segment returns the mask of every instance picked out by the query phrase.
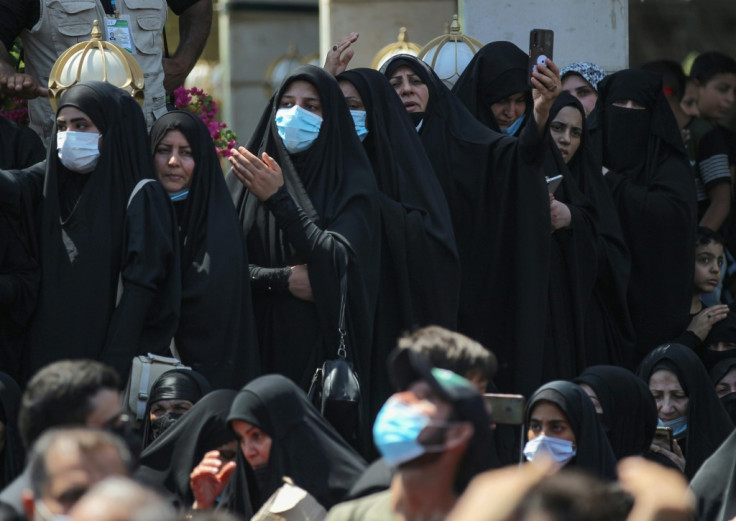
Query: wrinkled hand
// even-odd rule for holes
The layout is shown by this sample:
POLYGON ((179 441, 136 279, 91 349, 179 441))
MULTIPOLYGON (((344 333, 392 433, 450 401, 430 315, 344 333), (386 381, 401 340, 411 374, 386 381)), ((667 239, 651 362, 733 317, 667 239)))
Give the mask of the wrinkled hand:
POLYGON ((351 45, 359 39, 359 33, 353 32, 343 38, 338 42, 328 51, 323 69, 335 76, 345 71, 355 52, 351 45))
POLYGON ((505 467, 480 474, 473 479, 447 518, 447 521, 501 521, 507 519, 516 509, 528 491, 545 477, 555 472, 558 467, 552 458, 547 457, 538 461, 505 467))
POLYGON ((531 83, 533 87, 532 94, 534 102, 534 117, 539 129, 542 133, 546 124, 551 106, 562 90, 561 85, 561 81, 558 68, 552 60, 548 59, 545 65, 537 65, 537 70, 532 73, 531 83))
POLYGON ((706 308, 692 318, 687 330, 693 332, 702 341, 704 341, 714 324, 726 318, 729 312, 729 306, 721 304, 706 308))
POLYGON ((550 200, 550 206, 551 228, 552 232, 564 228, 569 227, 571 223, 571 213, 568 206, 554 199, 553 194, 549 194, 550 200))
POLYGON ((650 451, 663 455, 669 459, 670 459, 683 473, 686 465, 686 460, 676 439, 673 439, 673 449, 671 452, 669 448, 658 443, 657 444, 656 438, 650 446, 650 451))
POLYGON ((48 96, 48 89, 37 82, 31 75, 14 71, 4 74, 0 74, 0 92, 10 96, 31 99, 44 96, 48 96))
POLYGON ((265 152, 262 155, 262 160, 242 146, 233 150, 229 162, 231 163, 233 172, 248 190, 252 192, 261 202, 265 201, 275 194, 284 183, 283 176, 281 169, 277 162, 265 152))
POLYGON ((164 73, 164 86, 167 94, 171 94, 177 88, 183 85, 187 76, 191 70, 184 66, 176 58, 163 58, 162 62, 164 73))
POLYGON ((236 462, 229 462, 223 465, 219 457, 219 451, 215 450, 206 453, 202 460, 194 469, 190 475, 190 487, 195 498, 194 509, 202 510, 211 508, 224 489, 236 467, 236 462))
POLYGON ((308 274, 308 269, 307 265, 297 265, 291 267, 291 273, 289 277, 289 290, 293 296, 303 300, 313 302, 314 299, 308 274))
POLYGON ((692 519, 694 511, 695 500, 684 477, 676 471, 646 460, 640 457, 632 457, 622 460, 617 466, 619 481, 623 488, 634 497, 634 506, 626 521, 684 521, 692 519))

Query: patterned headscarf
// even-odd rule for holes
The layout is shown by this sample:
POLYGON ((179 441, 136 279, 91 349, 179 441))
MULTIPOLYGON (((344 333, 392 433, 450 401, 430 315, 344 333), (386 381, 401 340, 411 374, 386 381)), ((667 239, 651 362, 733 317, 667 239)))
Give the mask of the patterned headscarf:
POLYGON ((597 92, 598 88, 597 85, 606 75, 605 71, 599 66, 590 62, 574 62, 564 67, 561 71, 560 75, 563 80, 569 73, 575 73, 583 77, 597 92))

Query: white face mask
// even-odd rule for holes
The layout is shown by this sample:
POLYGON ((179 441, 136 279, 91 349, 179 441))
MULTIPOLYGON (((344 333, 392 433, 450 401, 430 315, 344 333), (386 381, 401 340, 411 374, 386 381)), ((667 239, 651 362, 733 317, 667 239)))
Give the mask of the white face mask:
POLYGON ((545 452, 558 462, 561 467, 567 464, 576 454, 576 448, 573 442, 553 437, 549 437, 542 435, 527 442, 523 451, 524 455, 528 461, 533 461, 541 452, 545 452))
POLYGON ((92 172, 95 168, 99 159, 100 154, 99 149, 99 134, 93 133, 69 131, 57 133, 57 150, 58 156, 62 164, 68 169, 78 173, 86 174, 92 172))

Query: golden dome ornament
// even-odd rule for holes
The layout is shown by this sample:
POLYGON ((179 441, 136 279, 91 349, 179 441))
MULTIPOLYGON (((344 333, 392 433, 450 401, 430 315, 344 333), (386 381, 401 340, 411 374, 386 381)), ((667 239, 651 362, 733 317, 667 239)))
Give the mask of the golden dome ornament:
POLYGON ((451 89, 454 84, 477 52, 483 45, 480 41, 462 33, 457 13, 455 14, 449 28, 449 32, 433 39, 425 45, 417 56, 430 66, 444 83, 451 89))
POLYGON ((371 64, 371 68, 378 70, 382 67, 384 63, 394 56, 400 54, 408 54, 416 57, 421 49, 421 47, 407 40, 407 27, 401 27, 399 33, 397 41, 385 46, 375 55, 371 64))
POLYGON ((143 72, 139 64, 129 52, 114 43, 103 41, 98 20, 94 20, 90 40, 73 45, 61 54, 51 69, 48 86, 51 107, 56 112, 61 95, 66 89, 80 82, 89 81, 101 81, 109 83, 126 91, 142 106, 144 101, 144 89, 145 85, 143 72))

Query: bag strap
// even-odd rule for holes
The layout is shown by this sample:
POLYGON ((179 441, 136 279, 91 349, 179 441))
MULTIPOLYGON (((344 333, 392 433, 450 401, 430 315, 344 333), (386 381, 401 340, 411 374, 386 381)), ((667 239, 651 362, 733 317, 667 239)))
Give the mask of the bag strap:
POLYGON ((346 344, 345 340, 346 336, 345 319, 345 312, 347 296, 347 267, 346 265, 341 277, 340 286, 340 294, 341 292, 340 300, 339 315, 338 330, 339 336, 338 357, 344 360, 347 356, 346 344))

